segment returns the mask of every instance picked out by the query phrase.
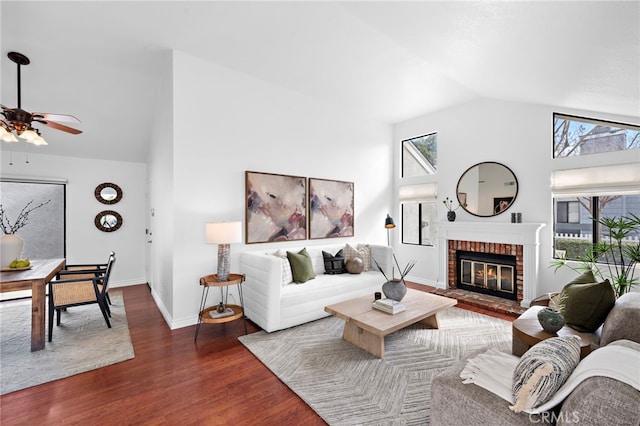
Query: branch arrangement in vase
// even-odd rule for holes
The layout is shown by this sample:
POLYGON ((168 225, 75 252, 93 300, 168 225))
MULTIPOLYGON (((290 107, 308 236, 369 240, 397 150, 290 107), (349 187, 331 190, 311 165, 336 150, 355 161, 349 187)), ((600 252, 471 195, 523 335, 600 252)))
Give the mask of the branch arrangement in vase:
POLYGON ((47 201, 35 206, 31 207, 34 202, 34 199, 25 205, 19 214, 16 220, 12 224, 6 213, 2 204, 0 204, 0 228, 4 234, 15 234, 18 230, 27 225, 30 213, 37 209, 42 207, 49 203, 52 200, 47 200, 47 201))
MULTIPOLYGON (((404 269, 401 269, 396 258, 395 254, 393 254, 394 260, 399 271, 401 271, 401 275, 400 280, 406 285, 404 278, 411 270, 415 266, 416 262, 414 259, 408 262, 404 269)), ((390 281, 395 279, 394 275, 391 280, 387 276, 384 271, 375 259, 373 260, 377 267, 384 277, 386 281, 390 281)))

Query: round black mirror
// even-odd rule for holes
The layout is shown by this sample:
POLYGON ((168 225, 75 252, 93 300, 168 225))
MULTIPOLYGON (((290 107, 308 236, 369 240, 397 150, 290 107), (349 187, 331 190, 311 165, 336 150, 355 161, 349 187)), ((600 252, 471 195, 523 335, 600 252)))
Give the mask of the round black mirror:
POLYGON ((122 225, 123 221, 122 216, 118 213, 114 211, 109 210, 105 210, 97 214, 94 220, 95 226, 100 230, 104 232, 112 232, 118 230, 122 225))
POLYGON ((107 205, 114 204, 118 202, 122 199, 123 194, 121 189, 117 184, 111 183, 106 182, 99 185, 95 188, 94 194, 97 200, 102 203, 107 205))
POLYGON ((518 182, 514 173, 505 165, 495 162, 482 162, 469 167, 460 178, 457 185, 456 194, 461 207, 470 214, 481 217, 490 217, 498 215, 507 210, 515 201, 518 191, 518 182))

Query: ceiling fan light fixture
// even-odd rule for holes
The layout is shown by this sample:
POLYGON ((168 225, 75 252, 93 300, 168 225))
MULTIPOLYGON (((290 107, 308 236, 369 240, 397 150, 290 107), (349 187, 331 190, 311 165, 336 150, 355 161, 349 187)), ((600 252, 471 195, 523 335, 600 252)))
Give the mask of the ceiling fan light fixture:
POLYGON ((10 142, 18 142, 16 135, 27 142, 36 145, 48 145, 38 130, 31 127, 31 122, 37 122, 51 128, 72 134, 80 134, 82 131, 56 122, 59 121, 77 123, 81 122, 76 118, 70 115, 62 114, 38 113, 32 113, 21 109, 21 66, 28 65, 30 62, 29 58, 18 52, 9 52, 7 55, 11 61, 17 64, 17 108, 10 108, 0 105, 0 113, 4 118, 0 117, 0 140, 10 142))
POLYGON ((13 143, 17 143, 18 141, 14 134, 3 125, 0 125, 0 140, 7 142, 13 143))
POLYGON ((38 137, 38 134, 32 129, 29 129, 25 130, 19 134, 19 137, 31 143, 38 137))
POLYGON ((32 140, 27 142, 31 143, 34 145, 39 146, 43 146, 48 145, 48 144, 42 136, 38 135, 32 140))

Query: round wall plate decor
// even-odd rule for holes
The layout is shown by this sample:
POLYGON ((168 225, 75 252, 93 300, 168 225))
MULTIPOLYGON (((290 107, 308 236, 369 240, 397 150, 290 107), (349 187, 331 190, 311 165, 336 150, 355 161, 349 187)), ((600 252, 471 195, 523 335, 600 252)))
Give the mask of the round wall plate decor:
POLYGON ((95 198, 100 202, 109 205, 118 203, 122 199, 123 193, 121 189, 118 185, 113 183, 106 182, 97 186, 94 192, 95 198))
POLYGON ((117 212, 110 210, 105 210, 97 214, 94 220, 95 226, 100 230, 104 232, 112 232, 118 230, 122 226, 123 220, 121 215, 117 212))

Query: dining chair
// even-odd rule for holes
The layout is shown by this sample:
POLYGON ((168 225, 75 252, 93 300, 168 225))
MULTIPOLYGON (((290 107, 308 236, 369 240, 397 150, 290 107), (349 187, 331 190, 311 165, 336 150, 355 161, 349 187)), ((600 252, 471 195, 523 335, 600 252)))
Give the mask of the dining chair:
POLYGON ((48 342, 52 342, 54 310, 56 314, 56 325, 59 326, 61 322, 61 312, 68 307, 78 306, 90 304, 98 304, 108 328, 112 328, 109 319, 111 312, 107 300, 109 279, 116 259, 115 253, 111 253, 105 268, 98 268, 90 269, 91 273, 87 277, 87 270, 62 270, 56 275, 56 279, 52 280, 48 283, 49 291, 49 306, 48 317, 49 321, 48 342))
MULTIPOLYGON (((74 271, 71 273, 67 273, 67 275, 76 275, 75 278, 90 278, 94 276, 98 276, 103 274, 108 264, 109 260, 112 256, 115 256, 115 252, 111 251, 108 256, 108 259, 106 263, 100 263, 68 264, 64 267, 66 271, 74 271)), ((111 300, 107 291, 106 298, 109 305, 111 304, 111 300)))

